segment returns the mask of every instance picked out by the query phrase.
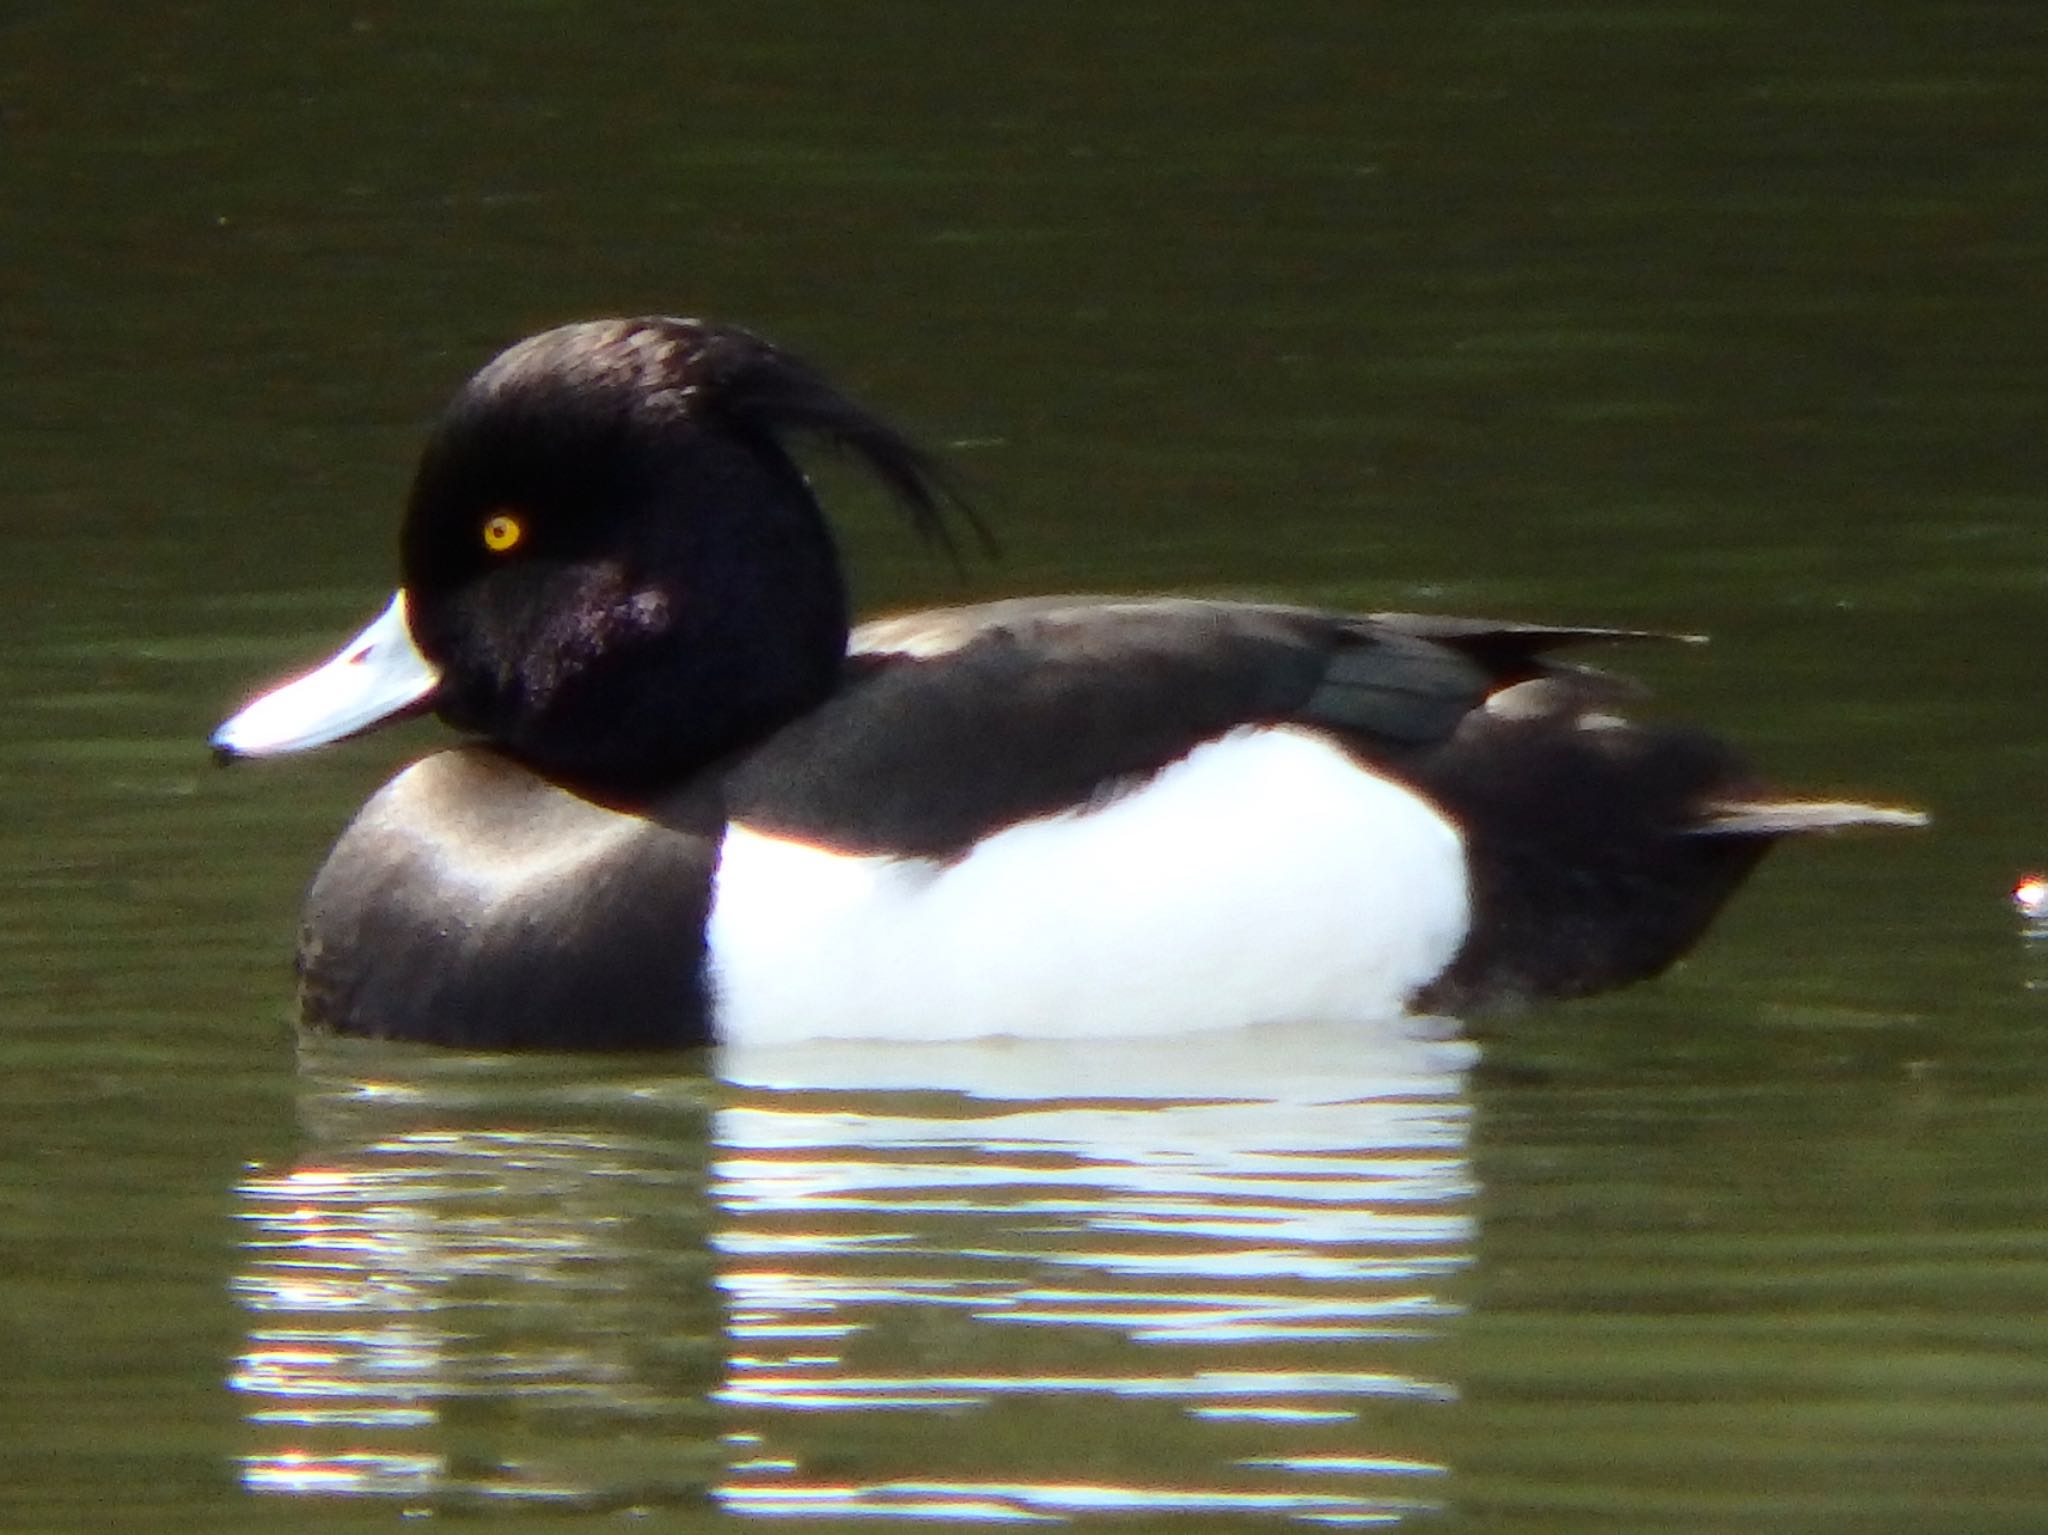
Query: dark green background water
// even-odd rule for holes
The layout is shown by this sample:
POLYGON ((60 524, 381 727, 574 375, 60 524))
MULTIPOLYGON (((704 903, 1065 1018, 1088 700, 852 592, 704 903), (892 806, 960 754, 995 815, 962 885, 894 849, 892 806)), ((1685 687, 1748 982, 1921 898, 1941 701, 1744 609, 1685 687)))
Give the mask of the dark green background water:
POLYGON ((2048 1504, 2048 970, 2014 931, 2004 891, 2048 851, 2037 639, 2047 582, 2047 12, 2026 3, 1516 5, 1372 3, 257 6, 0 5, 0 850, 0 1526, 27 1529, 379 1529, 422 1511, 522 1529, 915 1513, 1221 1527, 1299 1520, 1481 1530, 2039 1530, 2048 1504), (321 654, 382 602, 410 456, 440 399, 505 341, 562 319, 647 308, 740 319, 803 351, 963 463, 1003 528, 1008 561, 957 579, 827 470, 870 607, 1011 591, 1160 587, 1714 632, 1715 646, 1632 656, 1668 709, 1723 727, 1787 783, 1925 804, 1936 830, 1786 851, 1687 966, 1653 988, 1486 1025, 1472 1038, 1365 1041, 1318 1029, 1195 1050, 802 1051, 780 1059, 497 1063, 388 1051, 294 1051, 287 961, 301 888, 352 807, 435 726, 229 776, 206 765, 203 736, 255 684, 321 654))

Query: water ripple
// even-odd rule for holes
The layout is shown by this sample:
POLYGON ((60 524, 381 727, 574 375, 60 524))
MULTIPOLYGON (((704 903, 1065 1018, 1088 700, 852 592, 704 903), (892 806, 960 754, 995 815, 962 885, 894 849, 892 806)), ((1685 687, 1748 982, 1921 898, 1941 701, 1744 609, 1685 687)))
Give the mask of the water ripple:
POLYGON ((307 1076, 305 1149, 294 1165, 254 1171, 240 1186, 245 1258, 235 1283, 248 1333, 228 1380, 245 1402, 244 1485, 267 1494, 388 1497, 428 1508, 525 1501, 599 1508, 702 1506, 748 1515, 1064 1521, 1131 1511, 1346 1524, 1394 1521, 1432 1501, 1428 1436, 1412 1424, 1456 1395, 1432 1360, 1474 1243, 1462 1046, 1421 1028, 1348 1053, 1356 1038, 1299 1030, 1124 1051, 1108 1064, 1074 1046, 790 1051, 723 1057, 715 1098, 701 1077, 609 1079, 371 1054, 307 1076))

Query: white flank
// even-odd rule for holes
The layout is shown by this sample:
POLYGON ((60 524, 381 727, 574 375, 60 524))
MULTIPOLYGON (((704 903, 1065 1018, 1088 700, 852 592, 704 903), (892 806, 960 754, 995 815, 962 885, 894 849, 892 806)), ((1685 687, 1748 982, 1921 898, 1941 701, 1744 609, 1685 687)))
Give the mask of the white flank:
POLYGON ((1203 745, 1138 789, 1097 808, 1030 821, 996 833, 954 864, 836 853, 732 825, 724 841, 708 935, 719 1036, 743 1044, 832 1037, 919 1039, 1160 1035, 1274 1022, 1389 1017, 1451 960, 1467 929, 1468 901, 1462 846, 1455 829, 1419 796, 1369 773, 1317 735, 1277 728, 1246 730, 1203 745))

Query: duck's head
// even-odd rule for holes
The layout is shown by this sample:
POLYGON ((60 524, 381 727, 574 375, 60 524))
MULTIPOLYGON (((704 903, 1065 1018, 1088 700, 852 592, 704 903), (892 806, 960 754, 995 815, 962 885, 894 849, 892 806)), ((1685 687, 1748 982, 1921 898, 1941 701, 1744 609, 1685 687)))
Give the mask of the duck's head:
POLYGON ((256 700, 222 726, 212 741, 223 758, 272 755, 327 743, 423 708, 489 740, 546 776, 598 790, 631 793, 674 781, 719 756, 755 741, 819 703, 836 685, 845 652, 849 607, 833 538, 788 444, 805 436, 848 451, 884 481, 922 532, 943 538, 944 486, 930 459, 891 428, 832 389, 810 367, 745 331, 682 319, 646 318, 572 324, 526 339, 490 362, 455 396, 424 448, 401 534, 402 587, 382 615, 323 667, 256 700))

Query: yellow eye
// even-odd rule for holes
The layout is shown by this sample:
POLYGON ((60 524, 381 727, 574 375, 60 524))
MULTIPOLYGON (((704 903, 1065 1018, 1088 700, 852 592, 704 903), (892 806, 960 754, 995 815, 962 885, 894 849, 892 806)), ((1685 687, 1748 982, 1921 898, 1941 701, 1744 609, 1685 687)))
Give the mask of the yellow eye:
POLYGON ((525 531, 523 523, 515 516, 505 513, 500 513, 491 517, 483 526, 482 539, 488 549, 496 553, 508 552, 522 541, 525 531))

